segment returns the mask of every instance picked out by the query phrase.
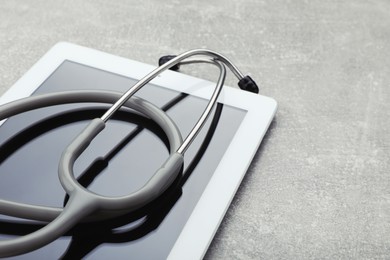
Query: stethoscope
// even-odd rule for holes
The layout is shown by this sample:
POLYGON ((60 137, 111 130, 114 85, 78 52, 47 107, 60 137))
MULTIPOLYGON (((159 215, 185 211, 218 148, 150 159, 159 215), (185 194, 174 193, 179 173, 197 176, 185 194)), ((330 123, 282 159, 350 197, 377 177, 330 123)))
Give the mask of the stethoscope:
POLYGON ((69 200, 64 208, 59 208, 31 205, 0 199, 0 214, 16 217, 51 222, 42 228, 30 234, 13 239, 0 241, 0 257, 12 256, 26 253, 42 247, 58 238, 80 222, 108 219, 128 213, 149 204, 163 194, 179 175, 184 163, 184 154, 202 128, 216 103, 225 81, 226 75, 226 66, 232 71, 239 80, 238 84, 240 88, 248 91, 258 93, 258 88, 255 82, 248 76, 244 76, 232 62, 220 54, 209 50, 197 49, 189 51, 177 56, 166 56, 159 60, 160 66, 148 74, 123 94, 105 91, 72 91, 53 93, 28 97, 0 106, 0 120, 2 120, 27 111, 49 106, 71 103, 84 102, 93 102, 114 104, 99 118, 93 119, 87 126, 63 151, 59 164, 58 172, 61 185, 69 196, 69 200), (105 128, 105 124, 121 106, 132 109, 154 121, 164 132, 169 142, 169 156, 165 162, 154 174, 143 187, 131 194, 119 197, 109 197, 97 194, 88 190, 78 183, 73 173, 73 165, 94 138, 105 128), (211 97, 204 111, 184 141, 176 125, 166 113, 156 106, 141 98, 133 97, 135 93, 162 72, 170 68, 178 68, 178 66, 192 63, 210 63, 215 65, 220 69, 220 74, 211 97), (186 60, 194 56, 202 56, 207 58, 186 60))

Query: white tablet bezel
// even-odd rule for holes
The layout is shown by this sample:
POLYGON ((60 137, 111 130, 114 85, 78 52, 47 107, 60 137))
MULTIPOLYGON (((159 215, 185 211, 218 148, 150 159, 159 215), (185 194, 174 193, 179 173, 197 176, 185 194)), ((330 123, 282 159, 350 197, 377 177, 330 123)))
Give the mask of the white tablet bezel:
MULTIPOLYGON (((170 253, 168 259, 199 259, 203 257, 229 205, 259 146, 261 141, 273 118, 277 107, 276 101, 271 98, 258 95, 233 88, 225 87, 218 101, 234 107, 246 110, 247 112, 240 126, 203 193, 170 253)), ((72 61, 135 79, 140 79, 156 67, 148 65, 95 50, 68 43, 62 42, 57 44, 51 49, 19 80, 0 98, 0 105, 30 95, 66 60, 72 61)), ((214 83, 172 71, 166 71, 152 81, 154 84, 181 92, 204 98, 210 97, 214 83)))

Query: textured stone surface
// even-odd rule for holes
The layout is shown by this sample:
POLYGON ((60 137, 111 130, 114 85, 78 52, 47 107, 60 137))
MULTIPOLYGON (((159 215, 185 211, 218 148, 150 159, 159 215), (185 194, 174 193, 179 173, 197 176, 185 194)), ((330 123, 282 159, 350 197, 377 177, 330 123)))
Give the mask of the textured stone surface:
MULTIPOLYGON (((232 59, 245 72, 249 72, 261 85, 261 93, 275 98, 279 104, 278 113, 237 194, 206 256, 207 259, 390 259, 390 253, 390 62, 390 1, 261 1, 255 0, 225 1, 221 0, 207 1, 113 1, 91 0, 84 1, 2 0, 0 6, 0 93, 4 92, 52 46, 59 41, 68 41, 148 63, 155 64, 160 54, 177 53, 194 47, 206 47, 220 51, 232 59)), ((234 85, 234 80, 230 77, 227 84, 234 85)))

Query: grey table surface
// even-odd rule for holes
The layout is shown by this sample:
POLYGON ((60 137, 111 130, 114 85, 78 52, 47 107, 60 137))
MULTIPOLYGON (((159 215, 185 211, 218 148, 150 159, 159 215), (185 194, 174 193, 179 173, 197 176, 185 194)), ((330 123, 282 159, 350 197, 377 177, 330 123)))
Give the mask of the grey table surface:
MULTIPOLYGON (((67 41, 154 65, 158 56, 169 53, 178 53, 192 48, 205 47, 219 51, 229 57, 245 72, 249 72, 261 85, 261 94, 275 98, 279 105, 278 112, 235 197, 206 255, 205 259, 390 259, 390 83, 390 1, 270 1, 266 0, 210 1, 149 1, 118 1, 88 0, 84 1, 2 0, 0 4, 0 93, 4 92, 19 78, 51 47, 59 41, 67 41)), ((196 75, 213 78, 205 71, 200 71, 196 75)), ((228 85, 235 85, 234 77, 228 77, 228 85)))

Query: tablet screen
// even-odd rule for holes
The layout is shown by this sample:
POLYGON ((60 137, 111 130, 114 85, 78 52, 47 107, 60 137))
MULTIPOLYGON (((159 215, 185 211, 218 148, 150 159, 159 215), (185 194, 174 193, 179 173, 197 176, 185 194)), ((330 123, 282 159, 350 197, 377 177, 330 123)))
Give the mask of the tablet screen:
MULTIPOLYGON (((230 143, 247 111, 226 105, 218 104, 200 133, 185 155, 185 164, 182 177, 163 196, 147 207, 114 220, 80 225, 67 234, 41 249, 19 257, 28 259, 35 258, 76 258, 89 257, 94 259, 119 258, 144 259, 165 259, 168 255, 230 143)), ((109 106, 100 104, 72 104, 40 109, 16 116, 1 125, 0 148, 0 198, 14 201, 39 205, 62 207, 66 200, 66 195, 59 182, 57 172, 59 158, 64 147, 77 135, 90 119, 101 116, 109 106)), ((75 163, 75 174, 81 183, 94 192, 108 196, 119 196, 128 194, 138 189, 149 179, 165 160, 169 153, 164 135, 153 122, 128 109, 122 109, 75 163)), ((123 92, 136 83, 134 79, 122 76, 69 61, 65 61, 57 69, 33 94, 76 89, 101 89, 123 92)), ((205 108, 207 100, 170 90, 150 83, 135 95, 146 99, 164 109, 178 126, 184 138, 192 128, 205 108)), ((41 227, 40 223, 23 221, 0 215, 0 233, 2 239, 31 232, 41 227)))

